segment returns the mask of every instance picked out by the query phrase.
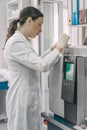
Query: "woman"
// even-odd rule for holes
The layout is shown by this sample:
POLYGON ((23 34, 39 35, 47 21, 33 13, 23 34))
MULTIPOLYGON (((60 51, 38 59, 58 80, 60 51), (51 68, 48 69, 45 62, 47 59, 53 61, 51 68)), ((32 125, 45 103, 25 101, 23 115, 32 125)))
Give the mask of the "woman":
POLYGON ((4 55, 8 69, 9 70, 11 75, 9 88, 6 99, 7 113, 8 122, 7 124, 8 130, 42 130, 41 118, 40 113, 41 115, 41 105, 40 80, 40 72, 45 72, 49 70, 58 59, 60 57, 60 53, 63 49, 67 43, 69 38, 66 34, 62 35, 62 36, 59 43, 58 41, 55 46, 48 50, 44 55, 39 57, 36 53, 32 47, 31 40, 30 42, 29 38, 34 38, 42 31, 41 27, 43 23, 43 15, 39 10, 35 8, 30 6, 25 8, 21 10, 18 20, 13 21, 13 26, 8 27, 11 29, 7 32, 11 35, 7 35, 8 37, 6 40, 6 42, 4 50, 4 55), (18 22, 19 24, 18 28, 17 26, 18 22), (11 30, 14 30, 12 34, 11 30))

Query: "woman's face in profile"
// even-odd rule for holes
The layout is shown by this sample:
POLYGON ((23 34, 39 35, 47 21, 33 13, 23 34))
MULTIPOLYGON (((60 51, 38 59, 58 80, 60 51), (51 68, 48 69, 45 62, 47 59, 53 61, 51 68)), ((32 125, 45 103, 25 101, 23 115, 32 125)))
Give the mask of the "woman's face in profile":
POLYGON ((43 21, 43 17, 38 17, 37 19, 33 21, 32 18, 29 20, 29 27, 28 25, 29 31, 28 29, 29 33, 29 37, 34 38, 42 32, 42 27, 43 21))

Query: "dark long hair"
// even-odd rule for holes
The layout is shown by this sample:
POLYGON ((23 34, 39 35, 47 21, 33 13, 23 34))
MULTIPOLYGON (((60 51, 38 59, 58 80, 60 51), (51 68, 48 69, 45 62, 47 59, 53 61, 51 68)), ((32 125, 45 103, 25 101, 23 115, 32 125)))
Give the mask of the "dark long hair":
POLYGON ((9 38, 15 33, 15 30, 17 30, 17 24, 18 20, 14 19, 16 20, 14 20, 9 23, 9 28, 8 26, 7 33, 5 43, 6 43, 9 38))
POLYGON ((23 24, 24 24, 28 17, 31 17, 33 21, 37 19, 39 17, 43 17, 43 15, 37 8, 30 6, 24 8, 20 11, 19 18, 14 20, 9 23, 9 28, 8 26, 7 33, 5 43, 6 45, 7 40, 14 34, 17 29, 17 25, 18 21, 21 27, 23 24))

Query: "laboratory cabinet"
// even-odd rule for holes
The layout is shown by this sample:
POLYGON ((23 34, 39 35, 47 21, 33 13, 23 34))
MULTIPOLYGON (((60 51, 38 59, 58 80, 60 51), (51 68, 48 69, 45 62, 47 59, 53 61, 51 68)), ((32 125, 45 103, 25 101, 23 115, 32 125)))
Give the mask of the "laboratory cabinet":
MULTIPOLYGON (((60 121, 59 119, 62 119, 62 121, 66 122, 66 120, 72 124, 74 124, 79 127, 83 127, 85 126, 87 130, 87 46, 79 46, 81 47, 74 46, 70 46, 72 47, 65 48, 63 56, 50 72, 49 81, 49 106, 50 110, 56 115, 54 118, 49 117, 53 120, 58 119, 58 122, 60 121), (60 117, 62 118, 59 118, 60 117)), ((68 124, 67 126, 69 126, 68 124)))
POLYGON ((17 0, 16 0, 12 2, 8 2, 7 9, 8 7, 7 13, 8 11, 8 20, 12 19, 18 16, 19 8, 19 4, 17 0))
POLYGON ((12 20, 18 18, 20 10, 25 7, 29 5, 30 3, 30 1, 28 0, 12 0, 8 2, 7 3, 7 23, 12 20))
POLYGON ((0 120, 4 120, 3 119, 6 121, 7 120, 6 111, 6 96, 8 88, 8 81, 0 81, 0 120))

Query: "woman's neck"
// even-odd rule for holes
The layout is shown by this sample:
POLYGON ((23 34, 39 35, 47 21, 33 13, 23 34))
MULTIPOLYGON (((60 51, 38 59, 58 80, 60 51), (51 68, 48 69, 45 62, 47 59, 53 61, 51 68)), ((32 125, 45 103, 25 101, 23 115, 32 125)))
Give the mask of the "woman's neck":
POLYGON ((25 38, 28 39, 28 34, 27 36, 26 29, 25 31, 22 27, 17 30, 22 33, 25 38))

